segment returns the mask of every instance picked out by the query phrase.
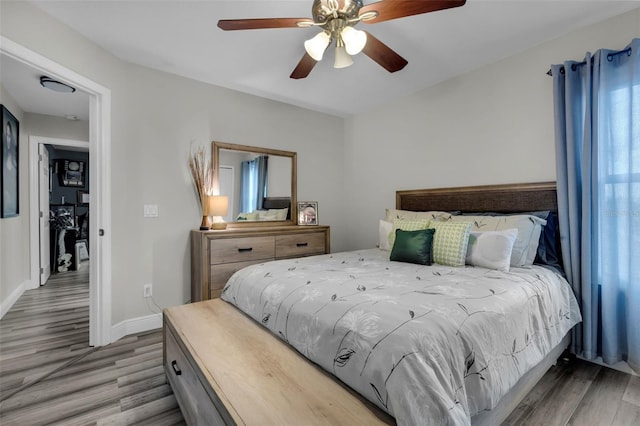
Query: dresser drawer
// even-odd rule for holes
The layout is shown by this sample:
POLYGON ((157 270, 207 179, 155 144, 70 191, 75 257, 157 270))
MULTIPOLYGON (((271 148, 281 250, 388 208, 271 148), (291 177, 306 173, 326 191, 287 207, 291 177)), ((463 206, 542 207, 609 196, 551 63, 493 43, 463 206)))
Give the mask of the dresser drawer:
POLYGON ((271 259, 275 257, 275 241, 274 236, 261 236, 259 237, 252 237, 220 239, 211 240, 210 251, 211 254, 210 263, 214 265, 225 263, 251 261, 249 260, 271 259))
POLYGON ((210 283, 211 298, 219 297, 223 287, 231 276, 237 271, 245 267, 255 264, 266 262, 273 259, 267 259, 265 260, 255 260, 216 265, 215 267, 211 268, 210 283))
POLYGON ((324 254, 326 250, 325 245, 325 232, 314 232, 312 233, 305 233, 286 235, 280 235, 276 236, 276 256, 278 259, 282 258, 303 256, 317 254, 324 254))
POLYGON ((194 370, 181 349, 171 331, 171 329, 165 326, 165 349, 166 353, 164 366, 167 377, 177 399, 187 424, 192 425, 225 425, 224 421, 216 409, 211 399, 205 390, 194 370))

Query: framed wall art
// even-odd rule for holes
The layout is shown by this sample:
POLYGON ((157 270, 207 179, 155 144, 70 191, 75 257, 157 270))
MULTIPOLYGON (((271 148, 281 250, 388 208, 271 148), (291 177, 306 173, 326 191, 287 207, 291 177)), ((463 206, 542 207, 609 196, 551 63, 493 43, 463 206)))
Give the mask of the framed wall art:
POLYGON ((0 200, 0 218, 7 218, 14 217, 19 215, 19 122, 4 105, 1 105, 2 141, 2 147, 0 157, 2 164, 0 175, 0 185, 1 189, 0 200))
POLYGON ((85 162, 83 161, 61 159, 57 159, 55 165, 59 180, 59 185, 67 187, 85 187, 85 162))
POLYGON ((297 203, 298 211, 298 225, 318 225, 318 203, 315 201, 304 201, 297 203))

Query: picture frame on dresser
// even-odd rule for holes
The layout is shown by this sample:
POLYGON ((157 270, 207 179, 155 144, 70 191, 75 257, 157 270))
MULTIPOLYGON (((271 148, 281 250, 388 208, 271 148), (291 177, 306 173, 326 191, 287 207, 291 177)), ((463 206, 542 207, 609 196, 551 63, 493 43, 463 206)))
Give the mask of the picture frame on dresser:
POLYGON ((314 201, 302 201, 298 203, 298 225, 318 225, 318 202, 314 201))

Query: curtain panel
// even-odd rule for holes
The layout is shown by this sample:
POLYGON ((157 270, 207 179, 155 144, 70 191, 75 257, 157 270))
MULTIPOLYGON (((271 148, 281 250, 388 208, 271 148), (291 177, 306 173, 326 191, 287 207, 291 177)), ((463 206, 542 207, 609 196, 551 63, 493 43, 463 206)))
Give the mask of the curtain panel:
POLYGON ((251 160, 241 162, 240 202, 240 211, 249 213, 263 208, 265 198, 267 193, 268 179, 268 156, 261 155, 251 160))
POLYGON ((640 371, 640 40, 636 39, 622 51, 598 50, 593 56, 588 52, 582 62, 570 61, 552 67, 554 99, 556 156, 559 217, 563 259, 567 277, 581 305, 584 322, 574 330, 572 350, 587 359, 602 356, 604 362, 610 364, 625 360, 636 372, 640 371))

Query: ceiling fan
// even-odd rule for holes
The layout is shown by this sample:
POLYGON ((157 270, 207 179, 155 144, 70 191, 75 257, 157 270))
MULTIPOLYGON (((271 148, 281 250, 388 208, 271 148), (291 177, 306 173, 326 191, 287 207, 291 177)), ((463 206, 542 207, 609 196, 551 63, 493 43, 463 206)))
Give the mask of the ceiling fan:
POLYGON ((314 26, 320 27, 322 31, 304 43, 306 53, 291 74, 289 78, 298 79, 307 77, 317 62, 321 60, 326 49, 334 42, 336 47, 334 61, 334 68, 345 68, 353 63, 351 56, 361 52, 368 56, 391 73, 404 69, 408 62, 392 49, 366 31, 357 30, 353 27, 360 22, 371 24, 465 5, 466 0, 382 0, 364 6, 362 0, 314 0, 312 8, 313 19, 305 18, 271 18, 219 20, 218 27, 224 30, 238 30, 280 28, 308 28, 314 26))

